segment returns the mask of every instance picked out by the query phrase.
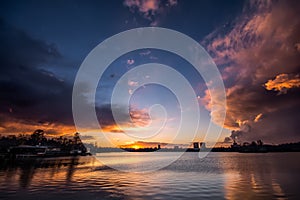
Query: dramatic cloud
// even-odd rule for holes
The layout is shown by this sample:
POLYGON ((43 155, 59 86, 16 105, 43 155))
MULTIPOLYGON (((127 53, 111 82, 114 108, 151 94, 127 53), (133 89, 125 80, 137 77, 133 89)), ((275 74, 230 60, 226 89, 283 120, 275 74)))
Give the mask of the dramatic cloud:
POLYGON ((138 13, 143 17, 148 20, 151 21, 151 25, 155 26, 158 25, 158 20, 157 16, 160 15, 164 14, 167 10, 169 8, 177 5, 177 0, 125 0, 123 4, 124 4, 124 6, 128 7, 132 13, 138 13))
POLYGON ((59 78, 54 74, 45 70, 43 66, 56 65, 62 60, 62 57, 54 45, 48 44, 42 41, 34 39, 24 32, 14 28, 0 20, 0 66, 0 90, 1 94, 0 103, 0 132, 5 134, 16 133, 26 133, 31 132, 37 128, 42 128, 54 134, 56 126, 58 135, 66 132, 73 131, 72 126, 71 97, 72 85, 59 78))
MULTIPOLYGON (((199 102, 200 100, 200 104, 204 106, 207 110, 211 112, 211 115, 212 121, 216 123, 217 124, 222 124, 225 116, 223 115, 224 111, 224 107, 226 107, 224 96, 225 95, 218 90, 211 90, 212 93, 213 91, 214 97, 213 99, 212 97, 209 90, 207 90, 209 89, 205 90, 205 94, 203 98, 202 99, 199 95, 198 98, 199 102)), ((226 118, 225 119, 226 121, 226 118)))
POLYGON ((102 131, 107 132, 122 133, 123 132, 123 128, 128 128, 130 127, 135 128, 147 126, 151 121, 148 110, 144 109, 138 109, 133 107, 126 109, 123 107, 119 105, 114 105, 115 108, 118 112, 119 118, 122 121, 118 121, 120 127, 117 125, 113 116, 110 103, 102 106, 97 107, 97 114, 102 130, 102 131))
MULTIPOLYGON (((279 74, 299 74, 300 66, 300 54, 298 49, 300 30, 300 3, 297 1, 251 1, 244 7, 244 13, 234 23, 229 29, 219 29, 205 38, 202 43, 216 62, 220 69, 225 83, 227 96, 227 113, 224 127, 233 130, 232 137, 244 140, 253 140, 262 139, 268 142, 279 142, 296 140, 300 140, 300 126, 298 122, 300 114, 300 99, 298 87, 298 76, 286 75, 283 76, 279 74), (278 96, 275 92, 282 92, 289 88, 295 88, 287 94, 278 96), (267 91, 270 89, 275 91, 267 91), (244 127, 248 127, 246 131, 244 127)), ((210 109, 211 102, 208 92, 203 99, 207 109, 210 109)), ((219 122, 217 113, 211 113, 213 120, 217 123, 219 122)))
POLYGON ((265 84, 265 88, 268 90, 272 90, 280 92, 277 94, 286 94, 288 89, 300 87, 300 76, 298 75, 293 76, 293 75, 284 74, 280 74, 279 76, 278 74, 274 80, 268 80, 267 84, 266 82, 265 84))

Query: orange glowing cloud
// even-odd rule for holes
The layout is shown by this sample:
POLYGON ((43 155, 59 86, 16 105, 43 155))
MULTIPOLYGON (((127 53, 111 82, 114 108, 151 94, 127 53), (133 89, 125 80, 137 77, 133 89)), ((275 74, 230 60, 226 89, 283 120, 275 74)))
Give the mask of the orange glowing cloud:
POLYGON ((278 92, 278 94, 286 94, 288 89, 300 87, 300 76, 298 75, 291 75, 285 74, 281 74, 274 77, 276 78, 272 80, 268 80, 264 85, 267 90, 279 91, 278 92))
POLYGON ((117 125, 115 124, 111 124, 113 125, 109 125, 101 126, 102 131, 105 132, 118 133, 122 133, 124 132, 122 128, 121 128, 117 125))
POLYGON ((254 122, 259 122, 261 119, 263 115, 261 112, 260 114, 259 114, 255 117, 254 122))
POLYGON ((59 124, 53 123, 27 123, 23 121, 12 121, 10 122, 6 122, 1 125, 0 129, 0 133, 4 135, 8 135, 12 134, 16 135, 20 134, 24 134, 29 135, 27 134, 32 134, 35 130, 40 129, 44 130, 47 136, 51 137, 64 136, 73 135, 76 131, 75 127, 70 125, 59 124))

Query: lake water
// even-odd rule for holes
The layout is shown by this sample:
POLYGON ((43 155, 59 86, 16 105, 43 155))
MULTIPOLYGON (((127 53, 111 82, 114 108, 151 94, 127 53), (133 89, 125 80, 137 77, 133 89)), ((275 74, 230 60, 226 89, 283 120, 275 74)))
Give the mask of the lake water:
MULTIPOLYGON (((170 165, 160 170, 142 173, 128 172, 121 172, 105 166, 92 157, 48 159, 20 164, 6 163, 0 163, 0 199, 74 199, 78 200, 85 199, 130 199, 134 200, 143 199, 300 199, 299 183, 300 179, 300 153, 276 153, 254 154, 228 153, 209 153, 207 157, 200 159, 197 152, 188 152, 170 165)), ((134 169, 141 166, 147 166, 162 162, 176 153, 167 153, 161 152, 162 156, 147 158, 147 153, 107 153, 98 155, 105 158, 105 164, 110 162, 110 166, 124 167, 128 169, 134 169)))

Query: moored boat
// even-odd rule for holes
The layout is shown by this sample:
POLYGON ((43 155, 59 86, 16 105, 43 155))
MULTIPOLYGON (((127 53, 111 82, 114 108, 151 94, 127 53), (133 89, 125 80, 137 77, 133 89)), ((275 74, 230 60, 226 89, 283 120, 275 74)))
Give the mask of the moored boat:
POLYGON ((24 145, 20 145, 18 146, 10 147, 9 150, 9 155, 13 157, 13 158, 22 159, 30 158, 43 157, 45 156, 47 148, 47 146, 38 146, 24 145))

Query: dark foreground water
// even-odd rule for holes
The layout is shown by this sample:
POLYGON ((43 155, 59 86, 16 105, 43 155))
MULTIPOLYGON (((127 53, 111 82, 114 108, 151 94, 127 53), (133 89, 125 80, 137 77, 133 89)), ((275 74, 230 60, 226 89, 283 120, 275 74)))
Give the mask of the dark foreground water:
MULTIPOLYGON (((203 159, 198 159, 198 153, 190 152, 184 154, 181 158, 169 166, 157 171, 144 173, 122 172, 104 166, 92 157, 50 159, 32 162, 28 162, 17 164, 0 162, 0 199, 36 199, 74 199, 78 200, 85 199, 89 200, 96 199, 300 199, 299 183, 300 179, 300 153, 277 153, 255 154, 225 153, 211 153, 203 159)), ((128 162, 124 162, 122 153, 105 153, 106 162, 110 162, 114 165, 123 165, 133 169, 139 165, 146 165, 157 162, 163 162, 163 159, 175 154, 171 153, 162 153, 162 157, 150 158, 148 163, 138 157, 147 157, 147 153, 135 153, 126 155, 128 162)))

